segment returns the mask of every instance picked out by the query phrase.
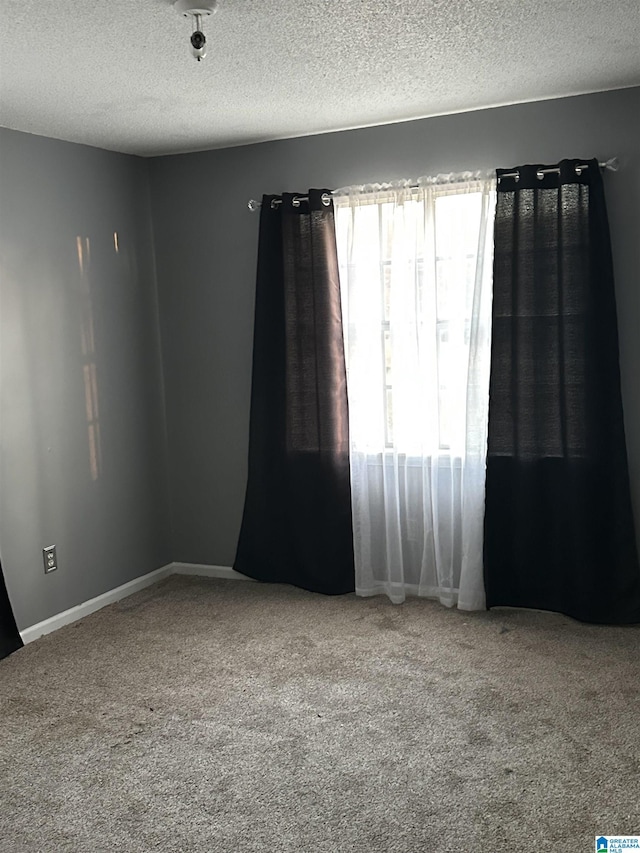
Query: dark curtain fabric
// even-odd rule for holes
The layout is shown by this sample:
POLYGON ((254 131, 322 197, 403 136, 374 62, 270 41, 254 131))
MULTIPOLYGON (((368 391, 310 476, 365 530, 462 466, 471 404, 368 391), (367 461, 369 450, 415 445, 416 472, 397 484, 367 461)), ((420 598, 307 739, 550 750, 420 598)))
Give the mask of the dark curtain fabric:
POLYGON ((22 640, 18 631, 9 599, 4 580, 1 563, 0 564, 0 660, 23 646, 22 640))
POLYGON ((495 230, 494 285, 484 556, 487 607, 505 605, 557 611, 593 624, 640 622, 640 574, 631 504, 619 374, 617 323, 611 250, 602 178, 596 159, 577 174, 578 159, 560 162, 558 174, 537 175, 540 165, 519 167, 519 180, 499 175, 495 230))
POLYGON ((264 195, 261 211, 255 314, 248 480, 243 518, 234 566, 235 570, 262 581, 289 583, 309 590, 329 594, 341 594, 355 590, 350 491, 348 419, 345 364, 333 203, 326 207, 322 201, 323 190, 309 190, 307 202, 285 193, 280 204, 271 204, 280 197, 264 195))

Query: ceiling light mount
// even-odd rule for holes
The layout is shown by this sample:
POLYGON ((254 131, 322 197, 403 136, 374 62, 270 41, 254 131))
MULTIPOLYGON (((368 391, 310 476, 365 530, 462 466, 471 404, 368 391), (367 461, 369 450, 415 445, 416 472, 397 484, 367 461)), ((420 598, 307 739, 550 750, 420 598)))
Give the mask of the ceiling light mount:
POLYGON ((175 10, 181 16, 193 19, 194 25, 194 29, 190 40, 192 54, 199 62, 206 56, 206 38, 202 29, 202 19, 212 15, 217 11, 218 5, 217 0, 182 0, 176 0, 173 4, 175 10))

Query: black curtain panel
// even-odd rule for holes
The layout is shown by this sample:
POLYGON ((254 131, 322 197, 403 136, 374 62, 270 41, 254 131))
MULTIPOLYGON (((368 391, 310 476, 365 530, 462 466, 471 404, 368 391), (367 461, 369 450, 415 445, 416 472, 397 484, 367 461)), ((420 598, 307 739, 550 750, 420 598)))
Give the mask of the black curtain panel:
POLYGON ((248 480, 243 518, 234 569, 261 581, 283 582, 330 595, 354 591, 354 573, 349 466, 349 446, 346 377, 333 203, 323 204, 323 190, 309 190, 304 201, 297 195, 264 196, 261 211, 255 313, 248 480))
POLYGON ((593 624, 640 622, 640 574, 631 505, 619 373, 617 323, 611 250, 602 178, 597 161, 564 160, 556 172, 542 173, 537 165, 497 171, 499 181, 495 227, 494 287, 484 554, 487 606, 507 605, 557 611, 593 624), (503 176, 517 170, 518 178, 503 176))
POLYGON ((0 660, 23 646, 22 640, 18 631, 9 599, 6 588, 1 563, 0 564, 0 660))

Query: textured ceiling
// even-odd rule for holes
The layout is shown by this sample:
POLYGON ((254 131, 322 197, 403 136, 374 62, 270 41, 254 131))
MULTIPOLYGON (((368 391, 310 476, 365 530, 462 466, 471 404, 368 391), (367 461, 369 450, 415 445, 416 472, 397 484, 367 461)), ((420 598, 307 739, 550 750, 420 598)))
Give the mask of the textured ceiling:
POLYGON ((240 0, 220 0, 219 12, 204 23, 210 53, 198 64, 189 53, 190 23, 176 14, 169 0, 0 0, 0 125, 124 152, 149 155, 204 149, 307 134, 640 84, 640 0, 539 0, 535 4, 517 0, 240 0))

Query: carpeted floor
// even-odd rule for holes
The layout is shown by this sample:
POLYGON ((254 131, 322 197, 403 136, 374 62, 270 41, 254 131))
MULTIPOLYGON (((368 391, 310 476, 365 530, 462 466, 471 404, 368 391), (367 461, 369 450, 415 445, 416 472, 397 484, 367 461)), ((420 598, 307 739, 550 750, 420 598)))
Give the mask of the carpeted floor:
POLYGON ((385 599, 329 598, 282 586, 174 577, 34 643, 0 663, 0 850, 4 853, 246 853, 407 853, 593 851, 595 834, 640 834, 640 629, 586 626, 554 614, 507 610, 468 615, 419 599, 395 607, 385 599))

